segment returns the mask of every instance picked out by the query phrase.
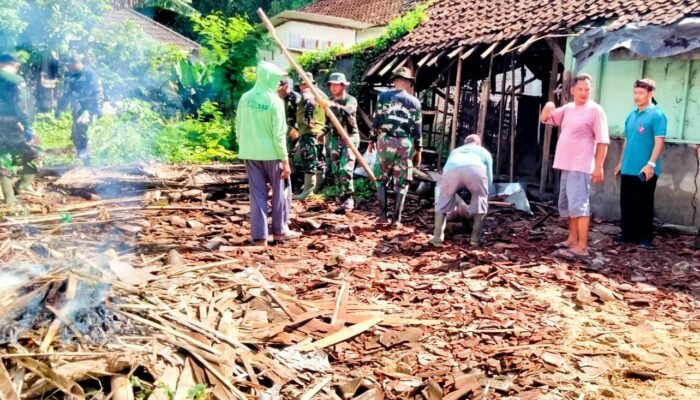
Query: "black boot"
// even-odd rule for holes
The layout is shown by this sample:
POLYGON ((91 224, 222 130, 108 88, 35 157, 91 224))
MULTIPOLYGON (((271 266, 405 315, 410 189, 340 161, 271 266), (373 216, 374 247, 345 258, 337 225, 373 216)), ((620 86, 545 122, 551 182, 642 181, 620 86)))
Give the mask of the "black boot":
POLYGON ((379 215, 380 222, 385 222, 388 220, 387 213, 387 190, 385 184, 380 184, 377 188, 377 196, 379 204, 379 215))
POLYGON ((401 218, 405 200, 407 194, 400 191, 395 191, 395 198, 393 215, 392 226, 395 227, 401 227, 401 218))

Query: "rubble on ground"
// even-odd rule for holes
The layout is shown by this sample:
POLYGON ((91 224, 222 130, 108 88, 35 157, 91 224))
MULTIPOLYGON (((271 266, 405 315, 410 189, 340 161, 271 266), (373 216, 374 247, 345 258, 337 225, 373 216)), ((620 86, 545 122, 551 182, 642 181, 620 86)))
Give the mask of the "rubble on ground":
POLYGON ((444 247, 426 245, 432 231, 432 206, 418 197, 409 198, 404 228, 376 227, 372 204, 363 204, 352 215, 335 215, 332 204, 321 202, 294 203, 292 226, 305 232, 301 240, 264 247, 248 244, 249 212, 244 170, 239 167, 189 167, 133 166, 119 169, 77 170, 45 179, 45 196, 27 202, 30 215, 5 217, 0 230, 0 398, 130 398, 177 399, 427 399, 644 398, 644 392, 671 398, 689 398, 700 389, 700 253, 692 249, 692 237, 661 236, 658 249, 650 251, 611 243, 616 227, 598 222, 591 231, 592 259, 571 262, 552 257, 553 245, 566 233, 548 204, 532 202, 532 216, 508 207, 495 208, 486 223, 485 247, 472 249, 463 223, 449 223, 444 247))

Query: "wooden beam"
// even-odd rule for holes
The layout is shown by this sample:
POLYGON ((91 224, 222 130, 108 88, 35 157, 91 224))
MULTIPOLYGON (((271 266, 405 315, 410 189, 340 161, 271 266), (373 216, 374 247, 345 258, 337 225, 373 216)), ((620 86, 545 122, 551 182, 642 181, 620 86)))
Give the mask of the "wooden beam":
POLYGON ((458 54, 462 53, 463 49, 464 51, 464 46, 460 46, 462 47, 459 47, 450 53, 448 54, 448 58, 452 59, 453 58, 458 54))
POLYGON ((483 142, 484 130, 485 132, 486 115, 488 111, 488 107, 490 91, 491 80, 493 65, 493 53, 490 58, 488 75, 487 79, 482 81, 481 93, 479 103, 479 111, 477 127, 477 134, 483 142))
POLYGON ((449 98, 451 84, 452 74, 452 70, 451 67, 448 71, 447 79, 445 87, 445 101, 443 109, 443 116, 441 132, 439 148, 438 149, 438 160, 437 167, 440 171, 442 167, 442 161, 444 146, 445 139, 445 135, 447 132, 447 122, 449 106, 450 103, 449 98))
POLYGON ((363 79, 367 77, 372 76, 384 63, 384 61, 388 58, 387 56, 383 56, 378 60, 366 71, 365 72, 362 77, 363 79))
POLYGON ((441 58, 446 54, 448 50, 446 49, 442 51, 425 65, 428 66, 428 67, 436 64, 440 58, 441 58))
POLYGON ((450 142, 450 146, 449 150, 451 151, 455 148, 456 144, 456 140, 457 130, 459 123, 459 110, 460 106, 461 86, 461 79, 463 63, 463 59, 461 56, 458 61, 457 67, 456 78, 456 85, 454 107, 452 124, 452 128, 450 142))
POLYGON ((505 104, 507 100, 506 89, 506 67, 505 60, 503 60, 502 76, 501 89, 501 98, 499 112, 499 121, 497 141, 497 146, 496 165, 494 175, 498 176, 500 174, 501 146, 502 133, 504 120, 505 104))
POLYGON ((560 48, 559 44, 552 39, 550 38, 546 38, 545 40, 548 45, 553 52, 554 56, 555 56, 559 63, 564 64, 565 62, 565 56, 564 51, 560 48))
POLYGON ((426 54, 417 64, 418 67, 422 67, 430 58, 434 53, 435 52, 430 52, 426 54))
POLYGON ((510 118, 510 170, 509 172, 510 182, 514 182, 514 177, 515 135, 515 123, 516 125, 515 111, 515 56, 511 54, 511 94, 510 103, 511 107, 510 118))
POLYGON ((410 60, 412 56, 411 55, 407 55, 400 63, 396 65, 392 71, 393 72, 395 73, 396 72, 401 68, 410 60))
POLYGON ((520 46, 517 52, 519 54, 521 54, 525 52, 533 43, 541 38, 541 37, 537 35, 534 35, 528 39, 524 44, 520 46))
MULTIPOLYGON (((540 181, 540 193, 545 193, 550 167, 549 165, 550 161, 550 151, 553 126, 548 124, 545 127, 543 150, 540 181)), ((550 75, 548 95, 548 101, 554 101, 554 91, 557 85, 559 69, 559 63, 556 57, 553 57, 550 75)))
POLYGON ((484 59, 490 55, 495 49, 499 44, 501 42, 495 42, 483 52, 480 56, 481 59, 484 59))
POLYGON ((393 58, 389 63, 385 65, 385 67, 377 74, 380 76, 384 76, 393 66, 399 59, 397 58, 393 58))
POLYGON ((466 52, 460 56, 460 59, 463 60, 467 59, 470 56, 480 47, 479 45, 475 45, 466 52))
POLYGON ((501 56, 505 54, 509 51, 510 51, 513 46, 518 42, 520 38, 518 37, 516 37, 503 48, 503 49, 496 55, 501 56))

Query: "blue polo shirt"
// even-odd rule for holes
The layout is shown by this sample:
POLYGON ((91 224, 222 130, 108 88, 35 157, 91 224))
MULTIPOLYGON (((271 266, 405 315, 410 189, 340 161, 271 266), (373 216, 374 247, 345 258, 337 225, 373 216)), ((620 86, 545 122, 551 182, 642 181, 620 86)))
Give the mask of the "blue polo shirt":
MULTIPOLYGON (((627 117, 625 123, 625 131, 626 145, 622 160, 621 173, 625 175, 639 175, 641 171, 650 159, 653 151, 656 137, 665 137, 667 132, 667 119, 663 111, 658 107, 652 104, 640 112, 636 107, 627 117)), ((655 175, 660 175, 661 159, 656 159, 655 175)))

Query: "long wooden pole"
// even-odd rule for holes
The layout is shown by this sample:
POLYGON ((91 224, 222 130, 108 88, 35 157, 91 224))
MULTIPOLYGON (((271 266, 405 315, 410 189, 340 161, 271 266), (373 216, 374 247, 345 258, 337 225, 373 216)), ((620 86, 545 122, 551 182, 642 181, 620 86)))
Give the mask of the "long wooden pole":
POLYGON ((504 119, 504 115, 505 107, 507 99, 506 90, 506 84, 507 72, 506 70, 505 57, 502 62, 502 71, 501 75, 502 79, 501 84, 501 97, 499 113, 499 120, 497 142, 497 150, 495 174, 497 175, 500 173, 501 157, 501 145, 502 138, 504 119))
POLYGON ((274 27, 262 9, 260 7, 257 12, 270 35, 274 40, 281 51, 306 85, 309 87, 315 99, 323 108, 327 116, 349 149, 355 154, 357 161, 367 173, 367 175, 373 182, 377 182, 372 170, 365 161, 362 155, 352 143, 346 131, 340 122, 330 108, 327 102, 315 86, 308 77, 303 69, 289 52, 277 34, 274 27))
POLYGON ((456 80, 455 87, 456 85, 455 94, 454 109, 453 113, 452 128, 450 142, 450 146, 449 150, 452 151, 456 146, 456 140, 457 132, 459 124, 459 110, 460 106, 461 86, 461 79, 463 62, 461 54, 457 64, 456 80))
POLYGON ((511 96, 510 103, 511 107, 510 120, 510 170, 509 172, 510 182, 514 182, 515 144, 515 132, 516 134, 515 126, 516 122, 515 107, 515 61, 514 56, 511 56, 511 96))
MULTIPOLYGON (((541 167, 540 186, 540 193, 545 193, 550 169, 550 151, 552 136, 552 125, 547 124, 545 127, 544 136, 543 151, 541 167)), ((551 72, 549 83, 547 101, 554 101, 554 91, 556 88, 559 70, 559 63, 556 57, 553 54, 553 59, 550 74, 551 72)))
POLYGON ((483 140, 485 130, 486 120, 486 115, 488 111, 488 107, 492 74, 493 64, 493 53, 490 57, 489 66, 488 77, 482 81, 481 93, 480 97, 478 121, 477 128, 477 135, 483 140))
POLYGON ((452 74, 452 69, 451 65, 448 69, 447 81, 445 87, 445 92, 443 112, 443 118, 442 122, 439 147, 438 154, 438 163, 437 167, 439 171, 442 167, 442 163, 445 141, 445 136, 447 132, 447 121, 449 109, 449 101, 450 94, 452 74))

